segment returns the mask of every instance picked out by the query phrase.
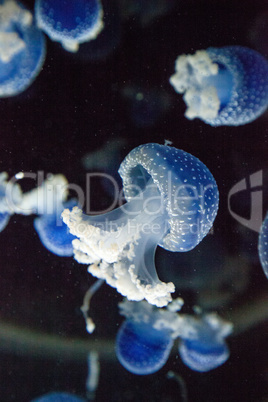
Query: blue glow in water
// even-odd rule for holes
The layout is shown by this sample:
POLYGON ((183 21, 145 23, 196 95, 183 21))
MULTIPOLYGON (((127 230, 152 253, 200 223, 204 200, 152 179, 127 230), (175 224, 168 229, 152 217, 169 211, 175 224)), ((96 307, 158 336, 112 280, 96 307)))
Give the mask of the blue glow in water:
POLYGON ((176 61, 175 74, 170 78, 170 82, 177 92, 184 94, 183 98, 187 106, 185 116, 190 119, 198 117, 207 123, 213 126, 230 125, 236 126, 245 124, 254 120, 264 113, 268 106, 268 62, 261 54, 249 48, 238 46, 229 46, 220 48, 209 48, 206 50, 197 51, 194 55, 182 55, 178 57, 176 61))
POLYGON ((16 95, 26 90, 39 73, 43 64, 45 57, 45 41, 44 36, 40 30, 35 26, 31 12, 18 3, 14 0, 7 0, 0 3, 0 97, 7 97, 16 95))
POLYGON ((62 204, 62 208, 56 208, 55 212, 50 214, 45 214, 39 217, 35 218, 34 223, 35 230, 36 230, 43 245, 50 251, 55 254, 59 256, 73 256, 73 250, 72 241, 76 238, 69 231, 69 230, 65 223, 62 222, 61 215, 62 211, 66 208, 71 208, 77 205, 77 200, 71 200, 62 204))
POLYGON ((103 23, 102 21, 103 13, 101 4, 99 0, 36 0, 35 5, 35 9, 37 24, 52 40, 60 42, 66 50, 75 52, 79 49, 79 44, 96 38, 103 28, 103 23))
POLYGON ((151 324, 141 322, 137 322, 130 320, 126 320, 121 326, 118 332, 116 340, 116 354, 121 364, 129 371, 135 374, 146 375, 151 374, 159 370, 166 363, 173 345, 173 341, 170 336, 170 333, 166 330, 158 330, 153 328, 151 324))
POLYGON ((41 396, 36 399, 32 400, 31 402, 86 402, 86 400, 70 394, 69 393, 59 392, 52 392, 45 395, 41 396))
POLYGON ((268 279, 268 212, 264 220, 260 231, 258 244, 259 256, 264 272, 268 279))

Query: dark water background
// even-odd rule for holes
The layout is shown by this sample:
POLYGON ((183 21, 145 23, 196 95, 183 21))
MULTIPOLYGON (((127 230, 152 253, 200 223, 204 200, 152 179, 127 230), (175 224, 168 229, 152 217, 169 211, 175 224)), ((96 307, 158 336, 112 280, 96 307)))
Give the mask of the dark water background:
MULTIPOLYGON (((112 164, 113 172, 117 169, 122 159, 132 149, 142 143, 172 141, 174 146, 193 154, 208 166, 217 181, 220 193, 220 209, 214 225, 214 234, 205 239, 207 252, 199 259, 197 254, 189 253, 189 264, 192 270, 187 286, 187 255, 183 256, 183 266, 169 253, 157 250, 157 263, 161 265, 161 279, 170 276, 176 281, 177 293, 185 298, 185 309, 189 312, 195 303, 217 311, 227 318, 236 312, 243 328, 239 334, 230 338, 231 357, 222 367, 205 374, 196 373, 185 367, 174 352, 164 368, 154 375, 142 377, 128 373, 118 362, 113 352, 114 339, 121 320, 116 305, 122 299, 113 288, 103 286, 92 303, 93 313, 97 328, 93 335, 88 335, 79 309, 85 292, 94 279, 86 273, 86 267, 78 264, 71 258, 61 258, 52 254, 42 246, 33 228, 32 217, 14 216, 7 227, 0 235, 0 335, 1 341, 0 386, 0 402, 26 402, 51 390, 62 390, 85 396, 85 381, 87 374, 87 347, 83 342, 79 353, 72 349, 75 338, 88 343, 88 350, 103 341, 100 354, 101 374, 95 401, 156 401, 167 402, 183 400, 179 384, 166 378, 167 370, 173 370, 183 378, 188 392, 189 401, 231 402, 236 401, 252 402, 268 400, 268 314, 255 326, 246 318, 251 306, 257 306, 253 316, 258 314, 261 305, 267 309, 268 282, 263 274, 257 255, 257 234, 241 227, 230 215, 227 205, 228 193, 234 184, 258 170, 263 170, 263 211, 268 210, 267 193, 268 118, 267 113, 254 122, 245 126, 213 128, 197 119, 190 121, 184 117, 185 106, 180 95, 176 94, 168 81, 174 70, 174 62, 178 55, 213 46, 238 45, 252 47, 267 56, 268 46, 267 23, 268 1, 198 1, 170 1, 170 10, 149 20, 137 13, 128 17, 130 2, 104 4, 114 15, 110 22, 112 45, 108 40, 105 59, 67 53, 56 43, 47 40, 47 57, 41 73, 29 89, 16 97, 0 100, 0 170, 8 172, 10 176, 20 171, 28 172, 63 173, 70 183, 76 183, 86 190, 86 171, 80 162, 84 155, 121 138, 124 144, 112 164), (135 104, 135 94, 142 91, 149 92, 148 101, 142 108, 135 104), (47 334, 55 336, 50 343, 44 338, 47 334), (63 344, 63 352, 58 352, 59 344, 63 344), (210 259, 210 271, 206 266, 210 259)), ((93 209, 100 209, 110 203, 111 199, 102 183, 97 181, 93 183, 90 202, 93 209)), ((242 215, 249 217, 249 193, 234 201, 233 208, 242 215)), ((28 181, 23 184, 25 190, 33 188, 35 183, 28 181)), ((153 10, 159 6, 159 2, 146 0, 153 10)), ((33 0, 23 2, 33 10, 33 0)))

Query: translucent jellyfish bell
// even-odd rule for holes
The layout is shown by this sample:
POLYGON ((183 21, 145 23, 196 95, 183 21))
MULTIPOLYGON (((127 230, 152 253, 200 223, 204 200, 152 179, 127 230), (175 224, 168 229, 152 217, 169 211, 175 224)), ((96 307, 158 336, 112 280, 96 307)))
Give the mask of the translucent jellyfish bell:
POLYGON ((260 231, 258 243, 259 256, 264 272, 268 279, 268 212, 264 220, 260 231))
POLYGON ((209 314, 200 319, 194 317, 188 316, 187 323, 192 329, 192 331, 188 336, 182 335, 179 345, 179 353, 182 360, 187 366, 193 370, 201 372, 206 372, 216 368, 224 363, 229 357, 229 350, 227 345, 225 339, 232 331, 232 325, 228 322, 224 321, 214 314, 209 314))
POLYGON ((47 394, 46 394, 35 399, 30 402, 86 402, 86 400, 71 394, 63 392, 52 392, 47 394))
POLYGON ((32 14, 22 4, 12 0, 5 0, 0 2, 0 97, 7 97, 16 95, 22 92, 29 86, 39 73, 42 67, 45 57, 45 39, 43 34, 35 25, 32 14))
POLYGON ((268 103, 268 63, 266 59, 257 52, 248 48, 239 46, 229 46, 220 48, 209 48, 206 50, 197 51, 194 55, 182 55, 177 58, 175 67, 176 73, 170 77, 170 83, 178 93, 184 94, 183 98, 186 104, 187 108, 185 115, 188 119, 199 118, 212 126, 229 125, 242 125, 250 122, 256 119, 267 109, 268 103))
POLYGON ((60 42, 65 49, 72 52, 78 51, 80 43, 86 42, 96 38, 103 28, 103 12, 100 0, 36 0, 35 5, 35 9, 37 24, 52 40, 60 42))
POLYGON ((168 304, 171 300, 170 293, 174 291, 174 284, 160 281, 155 268, 154 257, 157 244, 168 250, 181 252, 191 250, 200 242, 210 229, 217 213, 218 205, 218 191, 216 183, 209 169, 197 158, 181 150, 168 146, 152 143, 140 146, 131 151, 120 165, 119 173, 123 181, 124 192, 127 202, 119 208, 109 213, 93 217, 83 214, 81 209, 75 207, 72 211, 65 210, 62 215, 64 221, 68 226, 72 234, 78 238, 73 241, 75 259, 81 263, 89 264, 88 271, 93 275, 101 279, 105 279, 108 284, 116 288, 118 292, 125 296, 130 300, 138 301, 145 298, 149 302, 160 307, 168 304))

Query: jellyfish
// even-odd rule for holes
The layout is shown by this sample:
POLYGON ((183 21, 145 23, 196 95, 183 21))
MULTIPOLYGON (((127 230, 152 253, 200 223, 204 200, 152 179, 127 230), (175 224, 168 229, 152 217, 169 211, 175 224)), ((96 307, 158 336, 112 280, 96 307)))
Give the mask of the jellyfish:
POLYGON ((181 336, 181 340, 179 344, 179 353, 182 360, 190 369, 201 372, 206 372, 216 368, 223 364, 229 357, 229 350, 225 339, 232 331, 232 324, 223 320, 215 314, 211 313, 204 316, 200 319, 195 317, 187 316, 187 326, 191 327, 192 331, 187 336, 183 335, 181 336))
POLYGON ((268 278, 268 213, 267 213, 261 227, 259 236, 258 245, 259 256, 262 267, 267 278, 268 278))
POLYGON ((134 374, 145 375, 151 374, 157 371, 163 367, 167 361, 174 343, 177 338, 181 339, 179 349, 180 354, 184 363, 194 370, 203 371, 207 371, 212 369, 223 363, 229 356, 228 349, 225 343, 224 339, 232 330, 232 323, 223 320, 215 313, 201 315, 193 317, 179 312, 183 305, 183 300, 179 298, 174 300, 168 305, 166 309, 153 306, 144 301, 138 302, 132 302, 125 300, 119 304, 120 313, 127 318, 121 325, 118 331, 116 339, 116 354, 119 361, 127 370, 134 374))
MULTIPOLYGON (((62 211, 66 208, 72 208, 73 206, 78 205, 78 202, 75 198, 67 201, 68 191, 68 181, 62 174, 54 175, 50 174, 41 184, 32 190, 21 195, 20 201, 13 208, 14 213, 25 215, 39 215, 34 220, 34 227, 37 232, 42 243, 48 250, 57 255, 62 256, 72 256, 73 252, 72 241, 75 237, 69 233, 68 227, 62 222, 61 215, 62 211)), ((18 173, 14 178, 21 179, 27 176, 22 173, 18 173)))
POLYGON ((76 396, 69 393, 61 392, 50 392, 35 399, 30 402, 86 402, 86 400, 76 396))
POLYGON ((3 0, 0 5, 0 97, 7 97, 14 96, 22 92, 28 88, 39 73, 41 69, 45 59, 46 48, 44 35, 35 25, 31 12, 22 5, 14 0, 3 0))
POLYGON ((88 272, 100 279, 105 279, 107 283, 130 300, 139 301, 145 299, 150 303, 161 307, 168 304, 171 300, 171 294, 175 289, 174 284, 162 282, 158 277, 154 262, 154 256, 157 245, 174 252, 185 252, 194 248, 210 230, 218 210, 218 189, 214 178, 209 170, 200 160, 188 153, 173 147, 152 143, 139 146, 131 151, 122 162, 119 169, 119 173, 122 179, 125 197, 127 202, 117 209, 98 216, 90 216, 83 214, 82 210, 75 206, 72 211, 65 209, 62 215, 63 220, 69 227, 71 233, 78 238, 73 241, 75 259, 80 263, 89 264, 88 272))
POLYGON ((116 339, 116 354, 119 361, 127 370, 134 374, 145 375, 151 374, 161 369, 167 361, 174 342, 171 336, 170 328, 163 325, 158 329, 157 323, 173 317, 164 317, 160 309, 153 309, 151 305, 143 301, 138 303, 126 301, 118 305, 121 307, 121 314, 127 317, 120 327, 116 339))
POLYGON ((35 11, 38 27, 41 29, 54 41, 60 42, 66 51, 77 52, 79 48, 79 44, 95 39, 103 28, 103 12, 100 0, 36 0, 35 5, 35 11))
POLYGON ((268 62, 261 54, 249 48, 238 46, 228 46, 220 48, 210 48, 198 51, 193 55, 182 55, 177 58, 175 67, 176 73, 170 77, 170 83, 178 93, 184 94, 183 98, 187 107, 185 115, 188 119, 199 118, 212 126, 219 126, 224 125, 237 126, 252 122, 266 111, 268 104, 268 62))

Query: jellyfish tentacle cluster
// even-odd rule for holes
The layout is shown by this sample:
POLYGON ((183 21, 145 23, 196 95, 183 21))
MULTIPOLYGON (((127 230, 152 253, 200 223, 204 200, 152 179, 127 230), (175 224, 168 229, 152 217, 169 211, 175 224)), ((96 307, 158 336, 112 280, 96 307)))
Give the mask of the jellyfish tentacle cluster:
POLYGON ((173 283, 165 283, 159 280, 154 263, 154 256, 157 245, 169 250, 180 252, 188 251, 195 247, 210 230, 218 210, 218 190, 215 180, 207 167, 197 158, 181 150, 168 146, 152 143, 139 146, 131 151, 120 166, 119 173, 122 179, 127 203, 109 213, 93 217, 83 214, 81 209, 65 210, 62 215, 64 221, 68 226, 72 234, 78 238, 73 241, 75 259, 80 263, 89 264, 88 271, 98 278, 103 279, 120 293, 129 299, 138 301, 145 298, 148 302, 161 307, 168 304, 171 300, 171 294, 175 289, 173 283))
POLYGON ((262 267, 267 278, 268 278, 268 213, 267 213, 261 227, 259 236, 258 245, 259 256, 262 267))
POLYGON ((194 316, 178 313, 183 304, 182 299, 176 299, 165 309, 158 309, 144 301, 134 303, 126 300, 119 304, 120 313, 127 318, 121 325, 118 331, 116 341, 116 354, 121 364, 129 371, 135 374, 144 375, 151 374, 162 368, 167 361, 175 340, 179 337, 179 353, 184 363, 193 370, 203 372, 214 369, 224 363, 229 358, 229 350, 227 345, 225 339, 232 331, 232 324, 222 319, 216 313, 205 314, 194 316))
POLYGON ((35 5, 35 11, 38 27, 44 31, 52 40, 60 42, 65 49, 71 52, 76 52, 79 48, 79 44, 95 39, 99 34, 103 28, 103 10, 100 0, 36 0, 35 5))
POLYGON ((73 248, 72 243, 74 236, 69 233, 69 229, 63 222, 61 216, 62 211, 66 208, 78 205, 78 202, 75 198, 67 201, 68 191, 68 181, 62 174, 54 175, 49 175, 47 179, 40 185, 30 191, 23 193, 20 186, 17 181, 25 176, 23 173, 19 173, 8 182, 8 173, 4 172, 0 174, 0 232, 5 228, 11 215, 15 214, 26 215, 39 215, 34 220, 34 226, 42 243, 49 251, 60 256, 73 256, 73 248))
POLYGON ((0 5, 0 97, 7 97, 16 95, 27 89, 40 72, 45 59, 46 48, 44 35, 36 26, 31 12, 25 8, 22 4, 14 0, 3 0, 0 5))
POLYGON ((210 48, 198 51, 193 55, 182 55, 177 58, 175 67, 176 73, 170 77, 170 83, 178 93, 182 93, 187 107, 185 115, 189 120, 198 117, 211 126, 219 126, 224 125, 237 126, 252 122, 265 112, 268 106, 268 62, 263 56, 254 50, 240 46, 227 46, 220 48, 210 48))

